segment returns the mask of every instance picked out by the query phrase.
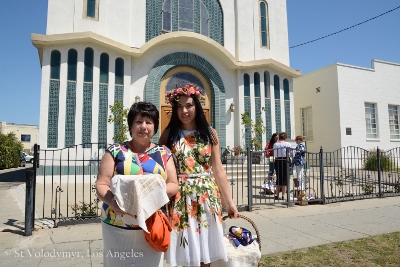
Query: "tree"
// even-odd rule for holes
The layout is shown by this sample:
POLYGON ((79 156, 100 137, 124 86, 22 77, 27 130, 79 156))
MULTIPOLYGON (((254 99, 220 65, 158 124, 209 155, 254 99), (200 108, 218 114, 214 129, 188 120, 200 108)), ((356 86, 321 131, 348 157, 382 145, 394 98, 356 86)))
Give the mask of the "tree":
POLYGON ((127 117, 129 109, 124 109, 122 101, 117 100, 114 104, 109 106, 111 111, 111 115, 109 117, 108 122, 110 123, 114 123, 115 127, 114 142, 123 142, 127 140, 127 136, 126 134, 128 131, 128 127, 126 124, 127 117))
POLYGON ((10 133, 6 135, 0 133, 0 169, 15 168, 19 166, 20 154, 20 153, 23 149, 23 145, 22 144, 16 137, 14 133, 10 133))
MULTIPOLYGON (((251 136, 250 142, 251 144, 251 148, 255 150, 260 150, 263 148, 262 143, 262 135, 265 133, 266 129, 263 123, 262 117, 257 118, 255 122, 251 119, 249 110, 243 113, 241 115, 242 124, 250 130, 251 136)), ((262 111, 264 111, 264 108, 262 108, 262 111)))

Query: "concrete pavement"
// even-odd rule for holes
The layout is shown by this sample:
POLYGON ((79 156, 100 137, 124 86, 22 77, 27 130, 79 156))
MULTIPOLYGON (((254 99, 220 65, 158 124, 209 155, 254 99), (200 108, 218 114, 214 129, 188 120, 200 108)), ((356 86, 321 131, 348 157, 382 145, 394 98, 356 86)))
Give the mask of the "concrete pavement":
MULTIPOLYGON (((380 199, 369 199, 324 205, 292 206, 288 208, 284 205, 274 205, 256 206, 252 212, 240 212, 253 220, 260 232, 263 255, 272 253, 288 251, 335 242, 361 238, 386 233, 400 231, 400 196, 380 199)), ((0 258, 1 266, 56 266, 60 267, 75 266, 102 266, 102 245, 101 226, 99 220, 86 223, 65 225, 61 223, 58 228, 52 228, 52 221, 35 220, 35 229, 32 236, 24 237, 24 217, 25 193, 24 172, 20 168, 13 170, 15 174, 10 174, 9 171, 0 171, 0 258)), ((240 225, 253 231, 251 225, 243 219, 233 220, 228 219, 225 223, 227 228, 232 225, 240 225)))

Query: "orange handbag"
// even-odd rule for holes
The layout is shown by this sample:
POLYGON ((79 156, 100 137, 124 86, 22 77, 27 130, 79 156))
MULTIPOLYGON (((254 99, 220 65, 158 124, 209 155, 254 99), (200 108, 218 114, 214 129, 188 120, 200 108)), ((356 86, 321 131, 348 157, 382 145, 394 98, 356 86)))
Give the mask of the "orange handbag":
POLYGON ((151 216, 146 220, 146 225, 149 233, 143 231, 147 242, 153 249, 159 252, 166 252, 170 244, 170 233, 172 229, 167 217, 160 209, 151 216))

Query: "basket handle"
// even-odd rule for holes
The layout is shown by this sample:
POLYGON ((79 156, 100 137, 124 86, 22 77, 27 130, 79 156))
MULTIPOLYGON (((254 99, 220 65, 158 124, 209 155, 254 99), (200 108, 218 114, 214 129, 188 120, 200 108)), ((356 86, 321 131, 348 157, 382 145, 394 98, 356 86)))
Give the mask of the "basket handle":
MULTIPOLYGON (((261 239, 258 228, 257 227, 253 221, 249 218, 243 215, 239 214, 238 213, 238 218, 241 218, 246 220, 252 225, 255 230, 257 235, 258 243, 260 251, 261 253, 261 239)), ((225 216, 221 219, 224 221, 228 218, 229 218, 229 216, 225 216)))

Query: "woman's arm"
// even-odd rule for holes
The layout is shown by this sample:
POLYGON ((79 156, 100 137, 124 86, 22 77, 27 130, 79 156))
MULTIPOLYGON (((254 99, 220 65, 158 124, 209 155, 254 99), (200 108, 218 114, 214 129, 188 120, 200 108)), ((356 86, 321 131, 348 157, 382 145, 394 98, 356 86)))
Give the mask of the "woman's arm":
MULTIPOLYGON (((237 218, 238 214, 237 207, 233 202, 232 197, 230 191, 226 173, 222 164, 220 157, 220 148, 219 144, 217 144, 212 146, 212 152, 211 162, 213 174, 215 178, 217 184, 221 193, 222 204, 225 205, 227 211, 230 218, 237 218)), ((218 135, 215 130, 212 129, 215 136, 219 143, 218 135)))
POLYGON ((120 209, 115 199, 113 194, 110 189, 110 182, 113 176, 114 172, 114 161, 110 153, 106 152, 102 159, 100 164, 99 171, 96 184, 96 189, 98 197, 105 203, 109 205, 117 215, 122 215, 126 213, 120 209))
POLYGON ((174 156, 170 156, 167 162, 166 169, 167 176, 166 183, 166 191, 169 198, 177 194, 178 190, 178 183, 176 170, 174 161, 172 157, 174 156))

